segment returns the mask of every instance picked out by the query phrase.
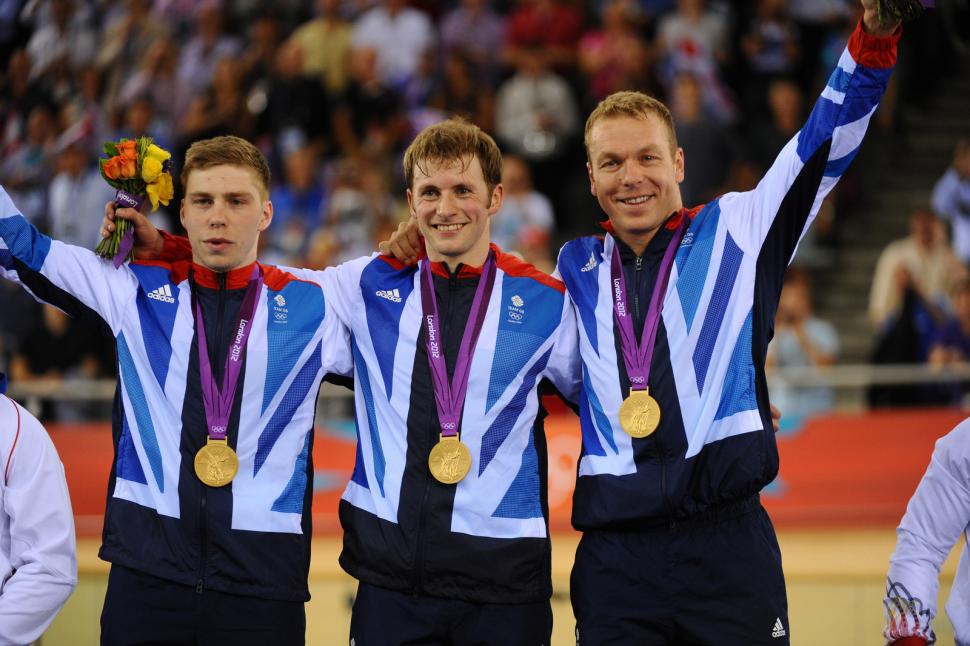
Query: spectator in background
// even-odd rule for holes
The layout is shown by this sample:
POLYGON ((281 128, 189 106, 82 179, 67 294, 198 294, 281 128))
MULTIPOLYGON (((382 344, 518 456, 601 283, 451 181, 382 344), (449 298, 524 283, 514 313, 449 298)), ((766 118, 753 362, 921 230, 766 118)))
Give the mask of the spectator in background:
POLYGON ((77 585, 76 545, 72 510, 63 467, 46 430, 28 411, 3 394, 6 389, 6 377, 0 372, 0 511, 0 609, 0 644, 29 644, 39 639, 77 585))
POLYGON ((669 105, 674 119, 677 142, 685 150, 685 180, 679 185, 685 204, 700 204, 708 201, 721 191, 735 158, 739 155, 729 127, 708 117, 702 102, 702 90, 696 77, 688 72, 677 75, 669 105))
POLYGON ((377 77, 385 84, 395 89, 403 88, 418 69, 422 56, 436 45, 436 34, 433 23, 425 12, 408 6, 407 0, 381 0, 378 5, 361 15, 354 23, 352 41, 354 49, 369 48, 377 52, 377 77))
POLYGON ((501 209, 492 216, 491 227, 492 241, 505 251, 523 255, 523 249, 534 245, 544 236, 547 258, 550 235, 555 223, 552 205, 546 196, 534 190, 529 167, 523 158, 516 155, 505 154, 503 158, 502 181, 505 191, 501 209))
MULTIPOLYGON (((78 319, 73 319, 52 305, 44 305, 41 324, 36 326, 25 335, 20 346, 13 354, 10 365, 10 377, 15 380, 48 379, 68 382, 75 378, 94 379, 109 375, 102 363, 113 359, 112 348, 101 331, 78 319)), ((74 421, 85 418, 85 409, 70 402, 44 401, 40 416, 44 420, 74 421)), ((102 203, 101 214, 105 210, 102 203)))
MULTIPOLYGON (((247 27, 247 37, 244 43, 244 49, 241 59, 240 73, 243 77, 242 85, 246 88, 248 94, 247 101, 248 109, 253 112, 258 111, 253 102, 253 95, 251 91, 254 85, 266 82, 267 78, 272 76, 276 67, 281 37, 281 27, 275 14, 267 11, 254 17, 247 27)), ((305 70, 302 48, 296 47, 300 49, 301 75, 305 70)))
POLYGON ((169 138, 170 130, 155 118, 155 105, 148 96, 135 96, 123 106, 123 115, 121 131, 111 138, 115 140, 122 137, 131 138, 143 136, 150 136, 159 147, 168 149, 172 144, 169 138))
POLYGON ((507 15, 504 60, 508 66, 518 69, 532 62, 523 62, 522 58, 539 58, 543 66, 570 77, 577 71, 577 44, 583 30, 583 16, 575 6, 564 0, 517 0, 517 6, 507 15))
POLYGON ((803 416, 828 411, 833 407, 833 393, 829 386, 790 386, 773 371, 779 368, 823 368, 834 364, 839 351, 838 333, 832 324, 815 316, 813 310, 811 287, 807 274, 792 268, 786 276, 776 313, 775 334, 768 347, 766 358, 766 369, 769 379, 771 401, 788 415, 803 416))
POLYGON ((940 313, 950 310, 949 295, 956 284, 967 275, 966 269, 950 250, 940 221, 927 209, 918 209, 910 217, 910 232, 908 236, 890 243, 882 252, 877 262, 870 293, 869 308, 870 321, 877 330, 883 329, 897 317, 902 306, 904 289, 911 287, 920 300, 933 312, 940 313))
POLYGON ((694 74, 700 81, 704 92, 704 102, 711 117, 726 123, 733 121, 737 112, 733 94, 722 79, 721 67, 730 61, 729 28, 726 16, 708 9, 705 0, 677 0, 675 11, 665 15, 659 20, 656 46, 660 78, 669 92, 678 74, 686 72, 694 74))
POLYGON ((477 125, 487 132, 494 131, 495 115, 495 96, 490 87, 477 81, 474 72, 474 67, 470 60, 462 53, 454 53, 446 58, 444 64, 444 79, 440 94, 432 102, 439 106, 444 113, 450 116, 460 116, 477 125))
POLYGON ((154 42, 139 62, 138 70, 125 80, 119 92, 119 103, 123 105, 131 103, 136 97, 143 96, 148 98, 152 105, 155 118, 161 128, 167 130, 170 139, 178 119, 188 107, 191 92, 177 80, 177 64, 179 55, 172 39, 162 38, 154 42))
POLYGON ((62 137, 57 146, 56 163, 58 171, 49 184, 49 228, 51 235, 68 244, 91 247, 100 241, 99 230, 100 217, 106 202, 113 200, 115 192, 102 178, 95 160, 91 153, 91 141, 80 137, 66 138, 62 137))
POLYGON ((333 188, 328 202, 324 226, 319 229, 316 239, 310 242, 314 255, 311 265, 331 266, 372 253, 378 241, 390 234, 395 209, 393 198, 380 171, 370 166, 364 166, 348 160, 339 164, 333 188))
POLYGON ((505 150, 513 152, 528 160, 533 170, 536 184, 539 190, 550 197, 562 192, 561 180, 567 170, 568 156, 579 140, 581 124, 577 106, 568 82, 549 67, 541 47, 521 48, 517 57, 516 73, 500 85, 497 93, 495 131, 505 150))
MULTIPOLYGON (((823 62, 821 56, 825 50, 825 45, 831 34, 841 32, 844 25, 852 23, 851 18, 856 10, 856 4, 848 0, 787 0, 788 10, 797 27, 803 55, 800 61, 799 82, 801 91, 814 94, 814 88, 820 87, 824 80, 823 75, 828 73, 831 68, 823 65, 830 61, 823 62)), ((844 46, 845 40, 837 49, 836 57, 844 46)))
MULTIPOLYGON (((443 16, 440 27, 445 66, 458 57, 467 62, 476 85, 492 88, 496 86, 499 69, 495 59, 496 53, 502 51, 505 27, 504 17, 493 11, 490 0, 460 0, 458 5, 443 16)), ((471 120, 485 130, 490 130, 485 124, 471 120)))
MULTIPOLYGON (((950 308, 949 297, 954 285, 967 277, 966 269, 952 253, 947 243, 941 224, 928 209, 919 209, 910 217, 910 236, 890 243, 879 258, 873 279, 869 308, 870 319, 876 329, 876 339, 872 362, 876 364, 919 364, 927 361, 933 337, 950 308)), ((951 396, 932 385, 872 386, 868 395, 870 406, 893 406, 938 404, 949 400, 951 396)))
POLYGON ((747 109, 762 113, 766 107, 767 90, 773 80, 790 77, 795 74, 800 56, 797 28, 787 12, 785 0, 758 0, 756 13, 741 39, 741 45, 746 64, 747 72, 744 79, 744 101, 747 109))
POLYGON ((45 20, 35 26, 35 30, 27 45, 27 51, 32 61, 31 78, 36 79, 43 76, 69 78, 87 66, 93 61, 96 51, 96 33, 76 11, 75 0, 49 0, 50 11, 45 20))
POLYGON ((40 80, 31 80, 30 75, 31 62, 29 55, 24 50, 16 50, 7 62, 5 78, 0 79, 0 133, 0 162, 23 144, 26 136, 28 116, 36 106, 49 104, 51 100, 40 80))
POLYGON ((586 31, 578 45, 579 67, 586 79, 586 101, 591 107, 608 95, 621 90, 646 90, 652 53, 648 44, 637 30, 641 23, 639 6, 632 0, 610 0, 602 9, 602 27, 586 31))
MULTIPOLYGON (((929 353, 927 361, 932 368, 941 369, 948 365, 970 361, 970 280, 963 279, 955 287, 951 298, 953 305, 953 313, 945 318, 936 328, 931 336, 929 353)), ((966 383, 951 382, 937 386, 944 398, 953 404, 961 404, 967 387, 966 383)))
POLYGON ((759 167, 761 174, 768 169, 778 153, 799 130, 803 125, 804 95, 796 83, 786 79, 777 79, 769 85, 767 100, 771 119, 766 121, 762 119, 755 122, 749 130, 748 137, 748 156, 755 165, 759 167))
POLYGON ((267 254, 261 254, 261 258, 267 262, 299 267, 307 250, 311 234, 319 227, 321 215, 326 207, 326 196, 317 171, 318 158, 312 147, 304 146, 287 154, 284 164, 284 182, 274 187, 269 194, 274 207, 273 219, 265 237, 268 252, 274 256, 271 260, 267 254))
POLYGON ((327 147, 331 132, 331 103, 318 77, 305 75, 303 51, 299 45, 291 40, 280 46, 276 53, 274 70, 258 82, 250 94, 251 99, 260 93, 259 103, 249 103, 252 110, 264 106, 256 115, 256 134, 267 137, 278 159, 284 159, 290 154, 305 146, 310 146, 316 154, 321 154, 327 147))
POLYGON ((353 30, 351 24, 340 14, 340 0, 316 0, 314 4, 316 15, 312 20, 301 25, 295 30, 290 40, 302 48, 305 74, 318 77, 323 83, 327 92, 331 95, 337 95, 344 90, 347 82, 350 63, 350 54, 353 30))
POLYGON ((970 139, 961 139, 956 146, 952 163, 935 185, 932 195, 932 207, 938 216, 950 221, 953 239, 953 247, 956 254, 964 264, 970 263, 970 139))
POLYGON ((388 156, 398 147, 404 126, 400 97, 380 79, 377 73, 377 52, 373 48, 354 49, 351 56, 351 76, 344 93, 337 102, 333 119, 334 135, 345 155, 357 159, 377 160, 388 156))
POLYGON ((0 182, 6 189, 11 198, 24 205, 24 209, 37 209, 35 217, 46 218, 48 185, 54 173, 52 162, 56 134, 54 118, 50 108, 44 104, 39 104, 31 109, 26 126, 26 136, 19 147, 13 148, 0 162, 0 182))
POLYGON ((196 95, 206 92, 213 82, 219 62, 228 59, 236 59, 242 54, 242 44, 238 38, 225 33, 223 8, 220 0, 204 0, 198 3, 194 11, 194 33, 182 50, 177 71, 178 81, 196 95))
POLYGON ((98 39, 98 50, 95 60, 96 65, 105 74, 104 92, 101 98, 108 110, 126 105, 118 101, 124 81, 133 76, 138 70, 147 54, 154 46, 156 42, 168 37, 168 24, 152 11, 151 0, 126 0, 121 3, 122 7, 104 27, 98 39))

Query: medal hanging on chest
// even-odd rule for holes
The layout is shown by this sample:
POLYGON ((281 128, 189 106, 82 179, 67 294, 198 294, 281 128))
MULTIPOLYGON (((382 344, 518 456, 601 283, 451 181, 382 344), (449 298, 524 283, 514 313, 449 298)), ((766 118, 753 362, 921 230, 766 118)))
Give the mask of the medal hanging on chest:
POLYGON ((229 419, 241 370, 244 351, 248 342, 252 322, 263 283, 262 274, 256 264, 247 288, 226 356, 221 387, 213 376, 201 307, 197 297, 194 303, 198 356, 206 422, 208 434, 207 443, 197 453, 194 460, 194 466, 197 477, 205 484, 211 487, 222 487, 232 481, 238 470, 238 458, 234 450, 228 445, 227 434, 229 419))
POLYGON ((611 292, 613 296, 614 317, 620 334, 620 345, 631 387, 629 395, 623 401, 619 410, 619 423, 624 432, 634 438, 645 438, 657 430, 661 420, 661 408, 658 401, 649 394, 649 372, 656 340, 663 300, 667 287, 675 253, 688 224, 686 213, 669 243, 660 265, 639 342, 636 337, 633 322, 626 295, 626 288, 619 251, 614 241, 611 262, 611 292))
POLYGON ((494 253, 490 251, 483 268, 462 338, 458 356, 455 363, 453 379, 449 381, 430 261, 424 261, 420 269, 422 308, 426 347, 440 427, 439 441, 431 450, 428 460, 429 470, 435 479, 445 484, 455 484, 464 478, 471 466, 471 455, 466 445, 460 441, 459 429, 468 383, 472 355, 482 328, 496 273, 494 253))

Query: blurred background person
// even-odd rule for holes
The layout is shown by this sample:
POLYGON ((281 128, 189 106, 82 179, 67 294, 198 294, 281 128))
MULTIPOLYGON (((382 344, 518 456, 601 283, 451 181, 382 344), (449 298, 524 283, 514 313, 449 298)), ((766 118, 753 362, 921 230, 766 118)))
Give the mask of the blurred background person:
POLYGON ((932 206, 936 214, 950 222, 952 234, 954 251, 963 263, 970 263, 970 139, 962 139, 957 142, 951 165, 933 187, 932 206))
MULTIPOLYGON (((492 241, 505 251, 522 255, 528 241, 534 246, 536 236, 544 236, 547 248, 555 221, 551 203, 543 194, 536 191, 533 186, 529 167, 524 159, 516 155, 506 154, 503 158, 502 181, 504 192, 502 208, 492 217, 490 228, 492 241)), ((548 248, 544 256, 549 256, 548 248)))
MULTIPOLYGON (((803 271, 791 269, 786 276, 776 315, 774 337, 769 344, 766 359, 766 373, 771 377, 778 368, 823 368, 835 364, 839 351, 839 338, 835 327, 831 323, 814 316, 810 281, 803 271)), ((782 377, 771 381, 770 395, 772 404, 784 411, 783 415, 802 416, 827 412, 833 408, 834 398, 831 388, 827 386, 789 386, 782 377)))

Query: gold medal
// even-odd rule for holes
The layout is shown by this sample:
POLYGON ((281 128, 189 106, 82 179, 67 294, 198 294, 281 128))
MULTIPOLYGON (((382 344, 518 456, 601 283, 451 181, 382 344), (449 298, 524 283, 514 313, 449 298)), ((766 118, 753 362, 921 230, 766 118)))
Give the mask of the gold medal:
POLYGON ((641 438, 649 436, 658 428, 661 416, 661 410, 659 404, 649 393, 649 389, 641 390, 635 390, 631 389, 630 394, 622 403, 619 412, 619 419, 621 427, 627 434, 634 438, 641 438))
POLYGON ((222 487, 232 481, 238 470, 238 459, 234 450, 228 444, 226 439, 220 440, 209 438, 207 444, 199 450, 194 459, 194 466, 196 474, 203 483, 212 487, 222 487))
POLYGON ((471 456, 467 447, 459 440, 458 436, 445 436, 441 435, 439 443, 432 449, 428 459, 429 468, 434 478, 445 484, 454 484, 463 479, 471 467, 471 456))

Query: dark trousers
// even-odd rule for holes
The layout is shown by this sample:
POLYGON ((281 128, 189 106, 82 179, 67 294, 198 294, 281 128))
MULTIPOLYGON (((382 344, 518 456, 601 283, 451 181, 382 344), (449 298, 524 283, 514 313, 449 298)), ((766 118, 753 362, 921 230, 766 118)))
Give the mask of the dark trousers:
POLYGON ((101 646, 277 646, 302 646, 305 642, 305 614, 303 602, 280 601, 235 595, 206 589, 196 593, 196 587, 176 583, 121 566, 112 565, 101 620, 101 646))
POLYGON ((549 601, 524 604, 488 604, 410 595, 360 582, 353 608, 350 630, 350 645, 355 646, 550 646, 552 626, 552 613, 549 601))
POLYGON ((769 518, 756 497, 677 524, 637 531, 587 531, 581 538, 571 576, 571 599, 577 622, 577 644, 584 646, 618 645, 659 646, 703 645, 720 646, 788 646, 790 637, 785 586, 779 547, 769 518))

